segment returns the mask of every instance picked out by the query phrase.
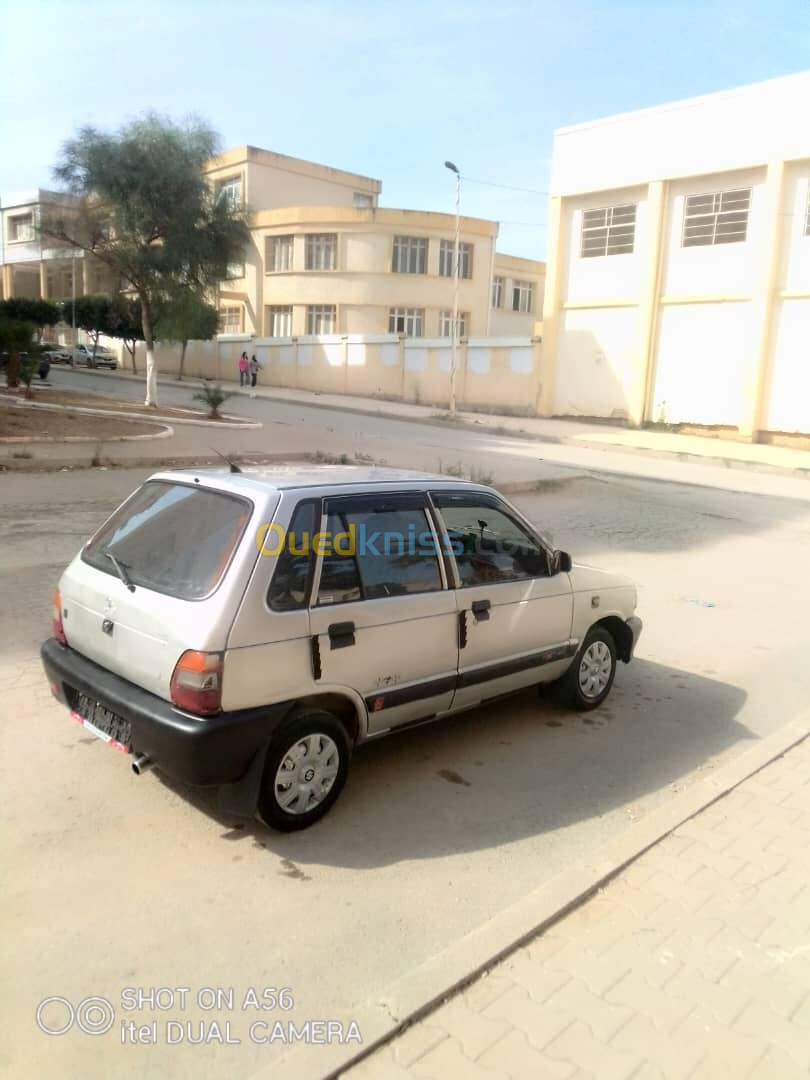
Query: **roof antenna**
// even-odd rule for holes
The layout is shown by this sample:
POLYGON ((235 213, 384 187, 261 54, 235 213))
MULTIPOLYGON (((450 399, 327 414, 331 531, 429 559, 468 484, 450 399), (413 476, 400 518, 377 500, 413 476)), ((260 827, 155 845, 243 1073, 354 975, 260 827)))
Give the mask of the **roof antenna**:
POLYGON ((209 448, 229 465, 229 472, 233 474, 242 474, 242 469, 235 462, 219 451, 214 448, 209 448))

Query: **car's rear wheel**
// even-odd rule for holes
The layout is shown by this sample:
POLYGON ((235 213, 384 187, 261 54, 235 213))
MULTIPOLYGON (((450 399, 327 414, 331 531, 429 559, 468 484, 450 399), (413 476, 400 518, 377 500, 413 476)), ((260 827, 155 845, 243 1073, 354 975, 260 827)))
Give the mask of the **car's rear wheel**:
POLYGON ((558 697, 562 703, 579 711, 585 711, 598 707, 609 694, 616 673, 617 661, 616 644, 611 634, 604 626, 596 626, 589 631, 570 667, 557 685, 558 697))
POLYGON ((323 710, 312 710, 298 715, 275 734, 268 751, 259 796, 258 812, 266 824, 282 831, 293 831, 306 828, 327 813, 338 797, 346 781, 351 753, 350 741, 345 728, 337 717, 323 710))

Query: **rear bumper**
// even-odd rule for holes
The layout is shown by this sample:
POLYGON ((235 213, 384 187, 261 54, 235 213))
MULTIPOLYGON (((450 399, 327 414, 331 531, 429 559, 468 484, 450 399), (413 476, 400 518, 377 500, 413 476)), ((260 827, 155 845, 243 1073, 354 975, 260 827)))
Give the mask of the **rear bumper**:
POLYGON ((244 777, 258 751, 262 749, 289 710, 289 703, 223 713, 207 718, 196 717, 178 711, 171 704, 118 676, 51 638, 41 646, 41 656, 46 674, 56 697, 67 706, 66 686, 95 699, 112 712, 129 720, 132 728, 132 752, 147 755, 159 770, 182 782, 197 785, 220 785, 237 782, 244 777))

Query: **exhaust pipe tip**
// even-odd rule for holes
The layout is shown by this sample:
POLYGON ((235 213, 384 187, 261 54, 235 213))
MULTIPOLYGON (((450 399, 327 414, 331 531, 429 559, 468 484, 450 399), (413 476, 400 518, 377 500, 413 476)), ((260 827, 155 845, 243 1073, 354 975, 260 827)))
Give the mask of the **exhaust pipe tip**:
POLYGON ((145 754, 138 754, 133 760, 131 764, 131 769, 136 776, 140 776, 147 771, 153 766, 153 762, 145 754))

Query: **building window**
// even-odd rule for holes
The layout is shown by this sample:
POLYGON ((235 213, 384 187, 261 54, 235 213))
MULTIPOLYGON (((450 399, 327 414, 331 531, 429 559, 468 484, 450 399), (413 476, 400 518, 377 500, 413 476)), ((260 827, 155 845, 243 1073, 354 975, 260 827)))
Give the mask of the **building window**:
POLYGON ((223 334, 234 334, 242 332, 242 318, 243 310, 241 305, 235 306, 223 306, 219 308, 219 320, 218 333, 223 334))
MULTIPOLYGON (((449 310, 447 311, 441 311, 439 317, 439 336, 449 338, 453 336, 452 332, 453 324, 453 312, 449 310)), ((459 324, 458 337, 462 338, 467 336, 467 328, 469 320, 469 314, 464 312, 459 312, 458 318, 459 324)))
POLYGON ((713 245, 746 241, 751 189, 740 189, 730 191, 687 196, 685 203, 682 243, 682 247, 713 245))
POLYGON ((226 268, 226 280, 242 280, 245 276, 245 262, 230 262, 226 268))
POLYGON ((503 303, 504 280, 503 277, 494 277, 492 282, 491 297, 491 306, 494 308, 501 308, 503 303))
POLYGON ((398 273, 425 274, 427 270, 427 258, 428 242, 426 238, 402 236, 394 236, 392 271, 398 273))
POLYGON ((234 176, 219 182, 216 186, 216 202, 224 201, 231 209, 239 208, 242 203, 242 180, 240 176, 234 176))
POLYGON ((356 208, 373 208, 373 198, 371 195, 364 193, 354 192, 353 197, 353 206, 356 208))
POLYGON ((268 306, 266 322, 267 328, 267 335, 270 337, 292 337, 292 306, 268 306))
POLYGON ((306 326, 308 335, 322 335, 335 333, 336 319, 336 305, 308 305, 307 310, 306 326))
POLYGON ((293 235, 281 235, 266 238, 265 259, 267 272, 276 272, 291 271, 293 262, 293 235))
POLYGON ((327 234, 310 234, 306 235, 305 266, 307 270, 334 270, 336 267, 337 235, 333 233, 327 234))
POLYGON ((389 312, 389 333, 403 334, 408 337, 422 337, 424 333, 424 309, 406 308, 392 308, 389 312))
MULTIPOLYGON (((454 267, 455 245, 454 241, 441 240, 439 256, 439 276, 454 277, 454 267)), ((459 246, 459 277, 467 279, 472 278, 472 262, 473 244, 461 242, 459 246)))
POLYGON ((512 302, 511 306, 513 311, 525 313, 531 313, 533 305, 533 287, 532 283, 523 281, 514 281, 512 291, 512 302))
POLYGON ((634 249, 634 241, 636 214, 636 204, 624 204, 605 208, 585 210, 583 214, 581 240, 581 256, 585 258, 632 253, 634 249))
POLYGON ((9 242, 28 242, 33 241, 35 237, 34 230, 33 213, 9 217, 9 232, 8 236, 9 242))

